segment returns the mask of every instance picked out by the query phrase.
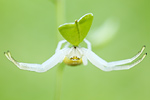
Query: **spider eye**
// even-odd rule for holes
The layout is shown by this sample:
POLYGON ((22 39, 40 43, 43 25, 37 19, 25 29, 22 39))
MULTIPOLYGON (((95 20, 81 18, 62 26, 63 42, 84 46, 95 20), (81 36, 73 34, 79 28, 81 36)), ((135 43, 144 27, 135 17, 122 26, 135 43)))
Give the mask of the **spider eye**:
POLYGON ((69 59, 75 61, 81 60, 80 59, 80 58, 76 56, 74 56, 69 59))

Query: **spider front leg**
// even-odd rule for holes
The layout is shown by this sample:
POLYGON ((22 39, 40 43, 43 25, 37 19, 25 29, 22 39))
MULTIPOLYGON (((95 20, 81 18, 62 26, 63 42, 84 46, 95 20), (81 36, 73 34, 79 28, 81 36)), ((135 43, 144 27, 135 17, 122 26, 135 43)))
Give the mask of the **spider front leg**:
POLYGON ((12 56, 11 57, 10 51, 6 51, 8 52, 4 52, 4 53, 8 60, 9 60, 14 63, 18 68, 19 64, 12 56))
POLYGON ((121 65, 125 64, 130 63, 140 56, 144 50, 146 46, 143 46, 141 50, 142 51, 137 52, 139 53, 133 57, 129 59, 122 60, 118 61, 108 62, 107 65, 109 67, 118 66, 116 65, 121 65))
POLYGON ((57 47, 56 52, 53 56, 43 63, 41 64, 34 64, 26 63, 18 62, 15 60, 14 59, 11 55, 9 51, 8 51, 4 53, 7 58, 19 68, 25 70, 33 71, 38 72, 44 72, 50 69, 60 62, 62 62, 69 48, 64 48, 60 50, 62 43, 63 43, 67 42, 63 40, 64 41, 61 41, 59 42, 57 47))
POLYGON ((134 63, 129 65, 124 65, 122 64, 126 64, 131 62, 141 55, 141 54, 145 48, 145 45, 140 52, 135 56, 133 58, 119 61, 109 62, 108 62, 104 60, 98 56, 93 52, 90 50, 83 48, 83 52, 85 56, 86 54, 87 59, 94 65, 104 71, 121 70, 127 69, 131 68, 139 63, 146 57, 147 53, 145 53, 141 59, 134 63))
POLYGON ((147 53, 145 53, 142 58, 132 64, 128 65, 124 65, 116 66, 109 67, 111 66, 106 66, 106 70, 108 71, 115 70, 122 70, 129 69, 133 67, 138 64, 146 57, 147 53))

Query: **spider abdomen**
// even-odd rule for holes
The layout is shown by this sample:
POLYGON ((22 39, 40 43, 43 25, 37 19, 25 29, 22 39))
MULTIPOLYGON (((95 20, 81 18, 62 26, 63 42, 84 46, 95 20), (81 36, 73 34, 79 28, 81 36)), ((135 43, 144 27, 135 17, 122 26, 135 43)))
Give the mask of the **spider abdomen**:
POLYGON ((68 65, 72 66, 76 66, 82 64, 82 58, 77 58, 79 57, 75 56, 70 58, 66 57, 64 58, 63 62, 68 65))

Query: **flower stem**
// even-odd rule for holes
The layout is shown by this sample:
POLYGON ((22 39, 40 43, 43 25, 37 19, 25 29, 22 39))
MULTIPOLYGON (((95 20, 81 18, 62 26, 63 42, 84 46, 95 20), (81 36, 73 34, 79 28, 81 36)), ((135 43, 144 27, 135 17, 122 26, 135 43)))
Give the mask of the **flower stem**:
POLYGON ((55 93, 55 99, 53 100, 60 100, 61 96, 62 83, 63 77, 63 73, 65 66, 65 64, 63 63, 59 65, 57 69, 56 80, 56 85, 55 90, 56 88, 55 93))
MULTIPOLYGON (((55 91, 54 100, 60 100, 61 96, 62 83, 63 77, 63 73, 65 66, 65 64, 63 63, 59 64, 57 67, 56 80, 55 91)), ((64 23, 65 19, 65 0, 55 0, 56 14, 56 26, 58 29, 59 25, 60 25, 64 23)), ((61 39, 62 41, 62 37, 58 31, 57 29, 56 35, 57 33, 56 39, 57 37, 57 41, 58 43, 61 39)))
MULTIPOLYGON (((56 9, 56 25, 58 29, 59 25, 63 24, 65 21, 65 0, 56 0, 55 4, 56 6, 55 5, 56 9)), ((62 37, 58 31, 57 29, 57 41, 59 41, 63 38, 62 37)))

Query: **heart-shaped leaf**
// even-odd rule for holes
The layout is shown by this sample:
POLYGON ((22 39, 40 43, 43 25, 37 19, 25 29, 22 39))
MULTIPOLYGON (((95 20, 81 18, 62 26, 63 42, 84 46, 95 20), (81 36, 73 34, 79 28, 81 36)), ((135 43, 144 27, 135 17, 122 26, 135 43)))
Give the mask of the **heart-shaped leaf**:
POLYGON ((79 19, 80 20, 75 20, 75 22, 73 23, 66 23, 62 25, 60 25, 58 29, 62 36, 70 43, 75 46, 78 46, 79 42, 80 44, 86 36, 92 24, 93 18, 93 14, 91 13, 87 13, 89 14, 86 14, 79 19))

